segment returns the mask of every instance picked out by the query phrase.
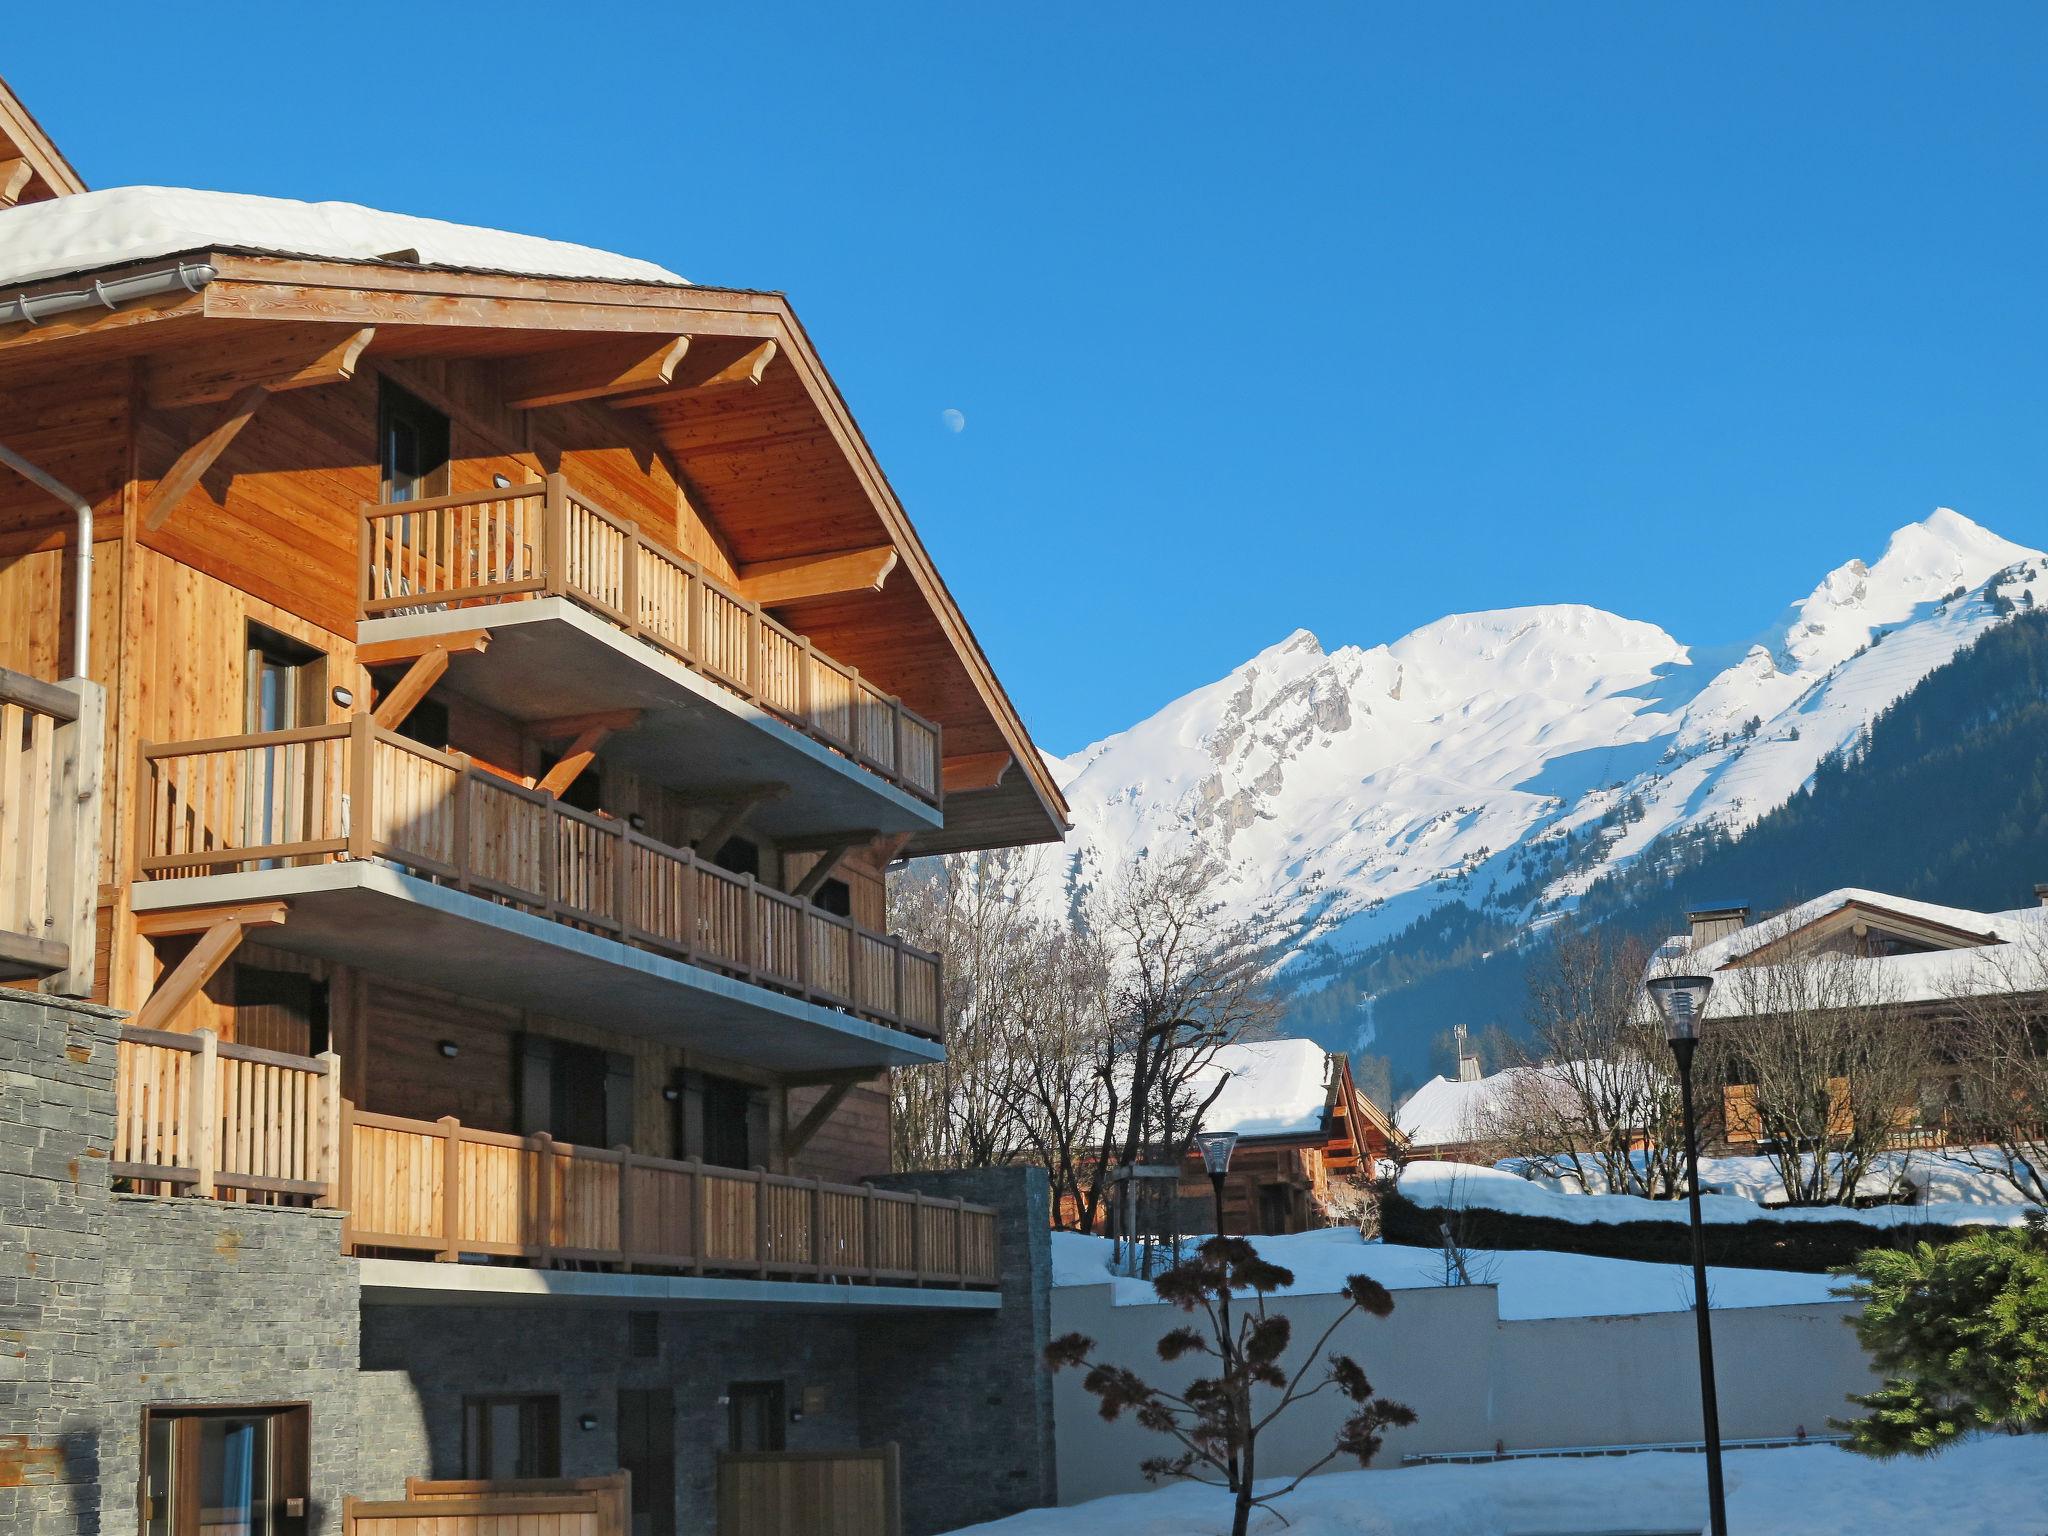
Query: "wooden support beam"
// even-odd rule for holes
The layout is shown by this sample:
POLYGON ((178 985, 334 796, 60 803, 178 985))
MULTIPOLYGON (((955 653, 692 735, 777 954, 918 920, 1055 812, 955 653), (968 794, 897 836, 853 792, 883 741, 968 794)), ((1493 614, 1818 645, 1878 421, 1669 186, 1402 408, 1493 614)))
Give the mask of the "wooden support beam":
POLYGON ((868 841, 870 834, 863 833, 851 839, 832 845, 823 852, 816 862, 803 876, 789 893, 800 900, 809 901, 816 895, 826 881, 831 878, 847 854, 868 841))
POLYGON ((221 921, 237 921, 244 927, 281 925, 287 917, 287 904, 282 901, 261 903, 196 907, 136 913, 134 921, 137 934, 150 939, 205 932, 221 921))
POLYGON ((1006 750, 946 757, 941 763, 941 782, 944 793, 948 795, 995 789, 1014 763, 1014 756, 1006 750))
POLYGON ((253 324, 219 342, 193 345, 152 366, 146 382, 146 402, 154 409, 180 408, 232 399, 250 385, 260 385, 272 393, 345 382, 353 377, 360 357, 375 335, 374 328, 331 324, 253 324))
POLYGON ((675 370, 667 385, 613 396, 610 403, 634 409, 671 404, 713 391, 758 385, 779 350, 776 341, 729 338, 701 338, 691 356, 675 370))
POLYGON ((226 916, 208 928, 171 974, 160 982, 132 1020, 137 1028, 163 1030, 206 984, 239 945, 246 929, 235 916, 226 916))
POLYGON ((765 607, 819 597, 879 591, 899 560, 892 544, 857 550, 757 562, 738 567, 738 594, 765 607))
POLYGON ((399 680, 377 704, 372 717, 377 725, 388 730, 396 730, 445 672, 449 664, 449 654, 443 647, 435 646, 418 657, 399 680))
POLYGON ((635 335, 574 349, 545 352, 507 363, 500 371, 505 405, 513 410, 527 410, 584 400, 645 391, 667 386, 690 346, 690 337, 635 335))
POLYGON ((220 423, 185 450, 164 477, 158 482, 142 512, 143 526, 152 531, 160 528, 177 504, 199 481, 252 418, 269 393, 265 385, 249 385, 231 400, 220 423))
POLYGON ((737 833, 750 814, 761 805, 787 794, 789 786, 780 783, 762 786, 731 801, 705 834, 693 843, 693 851, 714 858, 726 841, 737 833))
POLYGON ((32 178, 35 170, 26 158, 15 157, 0 161, 0 207, 14 206, 32 178))
POLYGON ((587 728, 577 736, 564 754, 537 783, 536 787, 557 800, 595 759, 598 749, 611 732, 609 727, 600 725, 587 728))
POLYGON ((545 719, 528 723, 527 730, 536 738, 549 740, 580 736, 592 730, 614 732, 629 729, 639 722, 642 712, 636 707, 545 719))
POLYGON ((485 628, 359 644, 356 650, 356 660, 363 667, 370 668, 402 662, 411 662, 437 648, 453 655, 472 652, 481 653, 488 647, 491 632, 485 628))
POLYGON ((786 1130, 783 1140, 783 1151, 786 1158, 793 1158, 799 1155, 845 1099, 855 1084, 849 1082, 841 1082, 832 1086, 812 1107, 797 1125, 786 1130))

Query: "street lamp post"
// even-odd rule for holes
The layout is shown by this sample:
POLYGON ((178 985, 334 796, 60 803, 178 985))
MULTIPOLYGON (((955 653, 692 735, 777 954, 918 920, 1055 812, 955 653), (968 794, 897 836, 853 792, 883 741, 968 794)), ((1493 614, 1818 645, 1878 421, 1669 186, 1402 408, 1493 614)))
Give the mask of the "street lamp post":
POLYGON ((1692 1070, 1705 1003, 1713 982, 1710 976, 1668 976, 1651 979, 1646 987, 1665 1019, 1667 1039, 1676 1059, 1680 1081, 1686 1160, 1692 1260, 1711 1536, 1727 1536, 1727 1530, 1707 1283, 1704 1260, 1692 1070))
POLYGON ((1234 1146, 1238 1136, 1234 1131, 1211 1131, 1198 1134, 1195 1141, 1212 1183, 1214 1195, 1217 1237, 1224 1235, 1224 1187, 1234 1146))

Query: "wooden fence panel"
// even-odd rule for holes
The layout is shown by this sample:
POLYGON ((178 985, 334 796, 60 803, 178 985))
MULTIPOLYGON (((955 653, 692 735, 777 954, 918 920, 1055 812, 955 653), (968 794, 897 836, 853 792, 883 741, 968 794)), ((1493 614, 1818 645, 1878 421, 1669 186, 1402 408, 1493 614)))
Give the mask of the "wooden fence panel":
POLYGON ((860 1450, 719 1454, 717 1473, 718 1536, 901 1536, 900 1457, 894 1442, 860 1450))

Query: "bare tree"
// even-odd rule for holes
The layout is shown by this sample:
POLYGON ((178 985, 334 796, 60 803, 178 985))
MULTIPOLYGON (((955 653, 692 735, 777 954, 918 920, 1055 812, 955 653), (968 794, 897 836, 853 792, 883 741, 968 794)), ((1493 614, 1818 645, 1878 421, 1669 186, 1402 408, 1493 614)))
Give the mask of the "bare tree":
POLYGON ((1848 1204, 1877 1159, 1889 1149, 1900 1115, 1915 1106, 1935 1061, 1928 1029, 1906 1016, 1889 973, 1869 959, 1830 951, 1776 963, 1736 968, 1720 978, 1718 987, 1730 1000, 1715 1010, 1735 1015, 1708 1033, 1721 1082, 1747 1090, 1760 1151, 1772 1162, 1792 1205, 1848 1204))
POLYGON ((1019 1146, 1049 1173, 1055 1226, 1092 1231, 1101 1213, 1103 1177, 1097 1152, 1112 1100, 1112 1085, 1097 1068, 1111 1036, 1116 997, 1107 954, 1099 936, 1081 928, 1063 927, 1050 931, 1035 953, 1035 980, 1013 1029, 1008 1094, 1019 1146))
POLYGON ((1232 918, 1214 897, 1215 865, 1197 850, 1161 862, 1143 858, 1124 870, 1098 920, 1119 993, 1116 1017, 1095 1066, 1106 1093, 1099 1171, 1148 1160, 1182 1161, 1203 1113, 1223 1085, 1221 1075, 1203 1096, 1195 1084, 1223 1046, 1269 1034, 1280 1008, 1267 976, 1274 959, 1274 927, 1266 920, 1232 918))
POLYGON ((1646 946, 1634 936, 1615 938, 1596 927, 1568 931, 1555 938, 1529 976, 1530 1042, 1518 1048, 1522 1070, 1507 1074, 1490 1109, 1487 1137, 1540 1173, 1574 1179, 1585 1192, 1629 1193, 1650 1198, 1672 1197, 1682 1188, 1684 1136, 1678 1084, 1667 1066, 1664 1036, 1643 1005, 1642 980, 1649 956, 1646 946))
POLYGON ((1947 1157, 2004 1177, 2027 1202, 2048 1206, 2048 931, 2036 929, 2018 940, 1974 952, 1973 965, 1947 1001, 1953 1018, 1944 1042, 1954 1069, 1949 1113, 1968 1144, 1947 1149, 1947 1157))

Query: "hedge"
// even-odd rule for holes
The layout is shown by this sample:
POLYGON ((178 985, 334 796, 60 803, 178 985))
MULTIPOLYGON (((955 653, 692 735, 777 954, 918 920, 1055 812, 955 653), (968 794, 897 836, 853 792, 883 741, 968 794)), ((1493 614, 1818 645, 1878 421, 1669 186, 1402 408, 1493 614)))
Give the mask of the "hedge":
MULTIPOLYGON (((1462 1247, 1481 1250, 1547 1250, 1668 1264, 1690 1264, 1689 1226, 1681 1211, 1677 1220, 1582 1224, 1471 1205, 1457 1211, 1415 1205, 1390 1186, 1380 1186, 1380 1232, 1387 1242, 1434 1247, 1442 1244, 1441 1223, 1452 1219, 1462 1247)), ((1715 1223, 1704 1226, 1705 1257, 1711 1266, 1823 1272, 1852 1263, 1858 1253, 1871 1248, 1909 1249, 1922 1240, 1938 1244, 1966 1235, 1974 1228, 1920 1222, 1878 1228, 1851 1221, 1780 1221, 1766 1218, 1739 1224, 1715 1223)))

